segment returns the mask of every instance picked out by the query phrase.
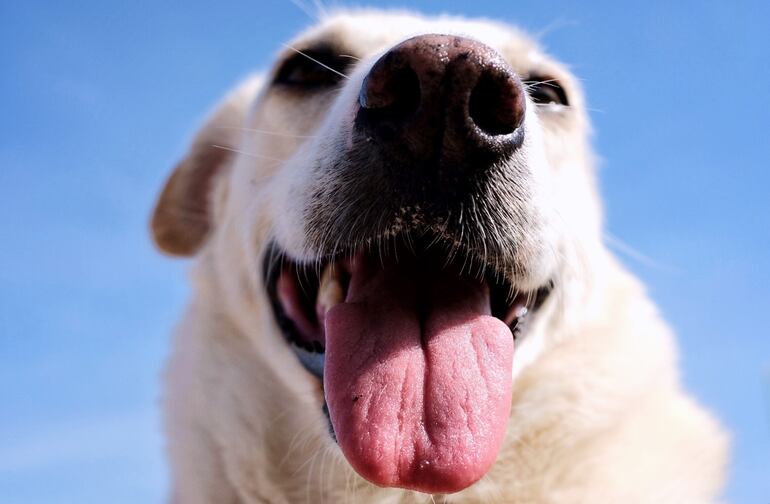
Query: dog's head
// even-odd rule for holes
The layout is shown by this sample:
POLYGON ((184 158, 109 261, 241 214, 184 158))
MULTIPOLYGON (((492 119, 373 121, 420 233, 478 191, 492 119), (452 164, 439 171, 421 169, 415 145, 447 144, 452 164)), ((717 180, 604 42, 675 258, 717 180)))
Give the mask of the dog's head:
POLYGON ((328 417, 343 455, 357 472, 375 484, 436 492, 455 492, 477 481, 493 463, 502 442, 511 405, 512 377, 554 343, 563 315, 558 306, 580 294, 593 250, 600 246, 600 213, 595 193, 583 100, 574 77, 521 33, 498 23, 366 11, 332 16, 285 47, 267 77, 251 79, 226 99, 196 138, 189 156, 175 169, 160 198, 151 223, 157 244, 170 254, 198 256, 206 298, 249 337, 274 378, 282 382, 323 383, 324 395, 312 401, 298 393, 287 400, 306 404, 321 428, 328 417))

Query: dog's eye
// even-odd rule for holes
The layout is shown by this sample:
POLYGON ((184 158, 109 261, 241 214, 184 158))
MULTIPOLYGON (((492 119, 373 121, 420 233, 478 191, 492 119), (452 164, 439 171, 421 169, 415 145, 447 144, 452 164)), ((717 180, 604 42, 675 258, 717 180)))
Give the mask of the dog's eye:
POLYGON ((523 82, 531 99, 538 105, 547 105, 554 104, 568 106, 569 103, 566 92, 557 80, 546 76, 531 76, 523 82))
POLYGON ((345 72, 353 60, 331 49, 309 49, 298 52, 287 59, 278 70, 274 82, 275 84, 300 88, 322 88, 332 86, 336 84, 345 77, 345 72))

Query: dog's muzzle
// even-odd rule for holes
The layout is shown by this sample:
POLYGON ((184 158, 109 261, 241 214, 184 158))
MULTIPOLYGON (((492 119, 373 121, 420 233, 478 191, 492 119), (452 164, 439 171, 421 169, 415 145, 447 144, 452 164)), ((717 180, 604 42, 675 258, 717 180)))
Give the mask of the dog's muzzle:
POLYGON ((523 239, 515 233, 534 228, 527 220, 526 165, 510 162, 524 143, 526 98, 520 79, 496 51, 478 42, 448 35, 424 35, 407 40, 391 49, 376 61, 362 82, 352 125, 340 129, 352 133, 333 160, 320 167, 310 206, 303 211, 306 239, 317 252, 318 261, 307 265, 293 259, 276 244, 266 261, 266 280, 277 318, 304 367, 323 379, 329 415, 341 450, 358 473, 376 484, 439 493, 458 492, 481 478, 493 463, 503 440, 510 410, 514 336, 551 290, 550 281, 526 290, 517 285, 515 276, 527 270, 516 262, 523 239))

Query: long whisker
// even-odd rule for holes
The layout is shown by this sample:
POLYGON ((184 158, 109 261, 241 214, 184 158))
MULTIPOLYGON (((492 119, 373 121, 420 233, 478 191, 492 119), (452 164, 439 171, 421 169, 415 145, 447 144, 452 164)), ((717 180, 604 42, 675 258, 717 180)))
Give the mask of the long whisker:
POLYGON ((287 160, 251 153, 237 149, 232 148, 225 146, 215 144, 211 144, 212 147, 217 148, 228 151, 245 155, 249 157, 274 161, 281 163, 285 162, 287 160))
POLYGON ((522 81, 526 88, 529 89, 539 84, 544 84, 548 85, 552 87, 558 87, 554 83, 558 82, 558 79, 549 79, 547 80, 526 80, 522 81))
POLYGON ((683 273, 682 269, 674 266, 663 264, 639 251, 632 246, 608 232, 604 232, 605 243, 612 248, 630 258, 647 267, 668 273, 679 274, 683 273))
POLYGON ((304 2, 300 0, 289 0, 293 5, 299 9, 305 14, 312 19, 317 21, 319 18, 317 13, 312 11, 311 7, 304 2))
POLYGON ((328 13, 327 12, 326 6, 323 4, 322 0, 313 0, 313 4, 315 7, 317 12, 316 16, 320 18, 327 17, 328 13))
POLYGON ((577 26, 581 23, 575 20, 569 20, 562 17, 556 19, 538 31, 533 34, 535 39, 541 41, 547 36, 554 32, 562 29, 568 27, 572 27, 577 26))
POLYGON ((350 79, 347 75, 329 66, 310 56, 302 51, 290 45, 282 44, 287 48, 303 56, 319 65, 328 70, 336 74, 345 79, 350 79))
POLYGON ((280 132, 259 129, 249 128, 230 126, 219 126, 216 128, 223 129, 228 129, 241 131, 250 132, 273 136, 305 139, 318 138, 314 135, 302 135, 280 132))

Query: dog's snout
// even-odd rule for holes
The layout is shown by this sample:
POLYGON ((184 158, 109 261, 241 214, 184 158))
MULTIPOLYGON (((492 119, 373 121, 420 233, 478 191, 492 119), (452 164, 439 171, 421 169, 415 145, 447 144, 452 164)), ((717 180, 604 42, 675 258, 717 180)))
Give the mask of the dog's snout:
POLYGON ((360 110, 356 120, 356 127, 366 132, 367 137, 380 143, 395 146, 408 158, 399 161, 423 164, 435 164, 441 167, 465 167, 475 170, 486 169, 516 148, 522 140, 525 109, 525 92, 518 76, 495 50, 477 41, 457 36, 431 34, 414 37, 392 48, 375 63, 364 80, 359 95, 360 110))

